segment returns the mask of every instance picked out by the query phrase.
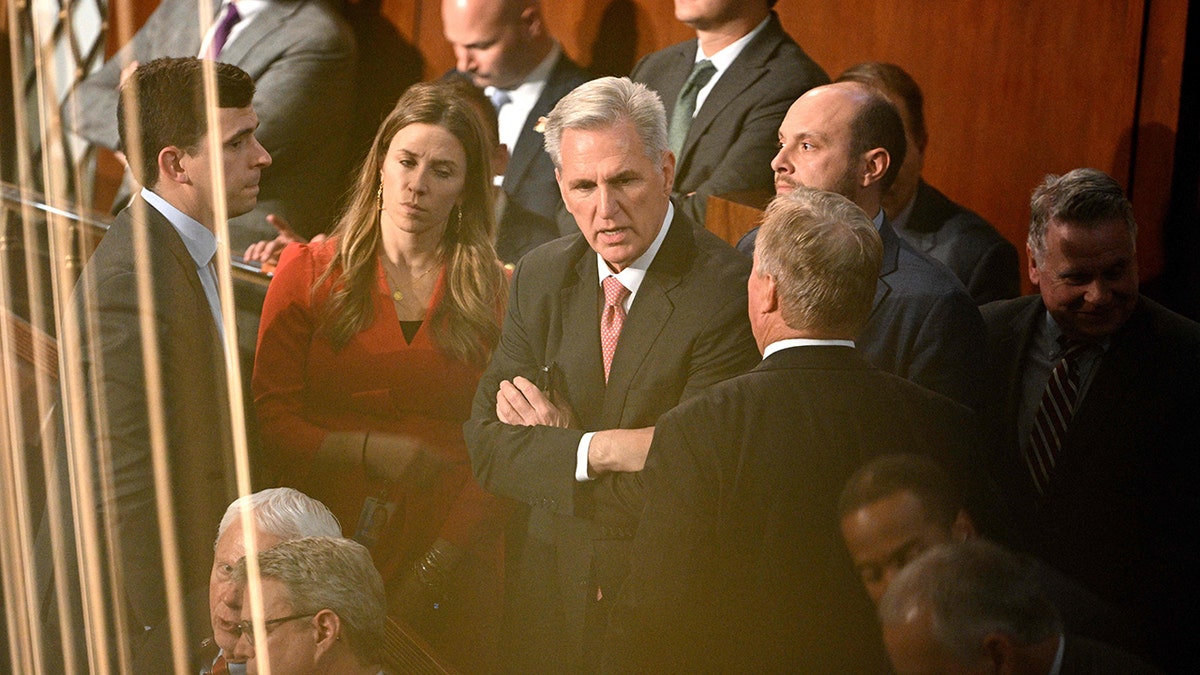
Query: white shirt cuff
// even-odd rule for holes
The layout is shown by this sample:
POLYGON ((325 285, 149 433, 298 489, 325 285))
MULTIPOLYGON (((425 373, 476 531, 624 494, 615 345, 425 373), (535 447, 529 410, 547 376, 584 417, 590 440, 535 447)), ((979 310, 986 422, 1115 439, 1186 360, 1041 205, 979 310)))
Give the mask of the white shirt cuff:
POLYGON ((588 452, 590 445, 591 438, 595 435, 595 432, 587 432, 581 437, 577 451, 577 460, 575 477, 578 482, 585 482, 593 480, 588 471, 588 452))

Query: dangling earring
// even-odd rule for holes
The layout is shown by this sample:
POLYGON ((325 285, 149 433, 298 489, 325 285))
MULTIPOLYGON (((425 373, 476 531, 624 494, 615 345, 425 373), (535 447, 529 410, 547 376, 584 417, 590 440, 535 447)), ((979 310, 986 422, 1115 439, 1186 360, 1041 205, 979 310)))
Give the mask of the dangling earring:
POLYGON ((383 198, 382 196, 383 190, 382 181, 379 185, 377 192, 377 210, 381 212, 384 210, 383 198))
POLYGON ((456 232, 461 233, 462 227, 463 211, 460 203, 457 207, 457 227, 456 232))

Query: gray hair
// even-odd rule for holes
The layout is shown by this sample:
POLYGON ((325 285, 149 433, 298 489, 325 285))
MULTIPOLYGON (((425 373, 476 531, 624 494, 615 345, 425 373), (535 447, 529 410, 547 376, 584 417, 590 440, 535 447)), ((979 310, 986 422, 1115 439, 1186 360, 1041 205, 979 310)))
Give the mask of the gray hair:
POLYGON ((859 207, 840 194, 800 187, 789 194, 776 197, 768 206, 757 238, 756 251, 758 272, 774 278, 784 322, 793 329, 815 328, 851 337, 859 332, 871 309, 882 259, 882 243, 874 224, 859 207))
POLYGON ((640 138, 646 156, 657 164, 668 149, 667 124, 663 104, 657 93, 640 83, 634 83, 629 78, 605 77, 584 83, 562 98, 546 118, 544 145, 556 168, 561 168, 561 140, 563 132, 568 129, 587 130, 607 129, 624 122, 632 125, 640 138))
POLYGON ((1078 226, 1090 227, 1118 220, 1126 224, 1132 242, 1136 243, 1137 226, 1134 218, 1132 205, 1118 182, 1106 173, 1092 168, 1078 168, 1060 176, 1049 174, 1033 192, 1031 200, 1031 219, 1027 241, 1036 263, 1042 263, 1045 255, 1045 239, 1049 221, 1056 220, 1078 226))
MULTIPOLYGON (((308 537, 288 541, 261 552, 258 557, 261 578, 274 580, 283 585, 293 612, 298 614, 317 613, 325 609, 333 611, 339 618, 356 659, 364 666, 378 663, 384 632, 386 605, 383 581, 366 548, 350 539, 325 537, 308 537)), ((233 579, 241 585, 246 582, 246 565, 244 557, 234 568, 233 579)))
POLYGON ((962 663, 972 663, 981 655, 986 635, 999 632, 1008 635, 1020 644, 1031 645, 1062 633, 1063 625, 1058 611, 1044 593, 1030 561, 985 540, 975 539, 963 543, 945 544, 930 549, 897 574, 880 601, 879 616, 884 626, 904 623, 914 613, 927 612, 931 620, 933 636, 946 653, 962 663))
POLYGON ((342 537, 342 531, 337 519, 323 503, 291 488, 281 487, 267 489, 251 494, 241 496, 229 505, 219 525, 217 535, 218 540, 245 508, 252 511, 257 530, 285 541, 307 537, 342 537))

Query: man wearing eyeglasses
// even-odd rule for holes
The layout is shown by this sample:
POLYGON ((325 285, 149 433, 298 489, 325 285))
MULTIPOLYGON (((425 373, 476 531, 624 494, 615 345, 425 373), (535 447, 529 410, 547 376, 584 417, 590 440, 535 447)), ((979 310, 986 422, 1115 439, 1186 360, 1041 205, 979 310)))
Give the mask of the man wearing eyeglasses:
POLYGON ((264 630, 256 636, 252 622, 250 589, 248 585, 245 559, 239 561, 233 571, 233 579, 245 588, 240 623, 234 628, 238 638, 233 649, 232 660, 246 660, 248 675, 256 675, 259 664, 269 661, 271 672, 293 675, 378 675, 382 673, 380 650, 383 640, 385 617, 385 598, 382 580, 366 548, 353 541, 339 538, 311 537, 284 542, 259 554, 264 630))

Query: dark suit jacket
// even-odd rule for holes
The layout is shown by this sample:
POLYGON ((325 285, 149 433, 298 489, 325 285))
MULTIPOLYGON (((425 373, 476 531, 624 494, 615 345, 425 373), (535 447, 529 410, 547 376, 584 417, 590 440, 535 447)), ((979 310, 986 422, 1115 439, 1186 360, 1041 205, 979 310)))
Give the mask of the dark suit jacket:
POLYGON ((957 465, 968 453, 973 436, 971 411, 945 398, 868 365, 855 349, 833 346, 789 348, 771 355, 752 371, 719 384, 660 418, 644 474, 647 504, 634 542, 630 573, 611 618, 606 664, 615 672, 714 672, 879 673, 887 670, 875 616, 840 538, 836 506, 843 484, 862 463, 882 453, 921 452, 957 465))
MULTIPOLYGON (((256 136, 273 157, 272 166, 263 171, 256 209, 230 220, 230 249, 238 254, 249 244, 278 234, 264 218, 271 213, 283 215, 297 232, 307 237, 330 229, 342 188, 347 161, 347 142, 355 82, 356 40, 346 21, 323 0, 272 0, 222 53, 219 60, 239 66, 255 80, 256 88, 253 105, 261 123, 256 136)), ((164 0, 129 43, 75 89, 67 105, 79 119, 74 131, 94 143, 117 150, 117 89, 121 69, 129 58, 144 63, 163 56, 196 56, 202 39, 196 0, 164 0)))
MULTIPOLYGON (((707 196, 750 190, 772 190, 773 178, 770 162, 778 150, 777 137, 779 126, 792 103, 810 88, 829 83, 829 77, 796 43, 783 29, 773 12, 762 32, 748 44, 716 83, 694 119, 677 160, 674 189, 676 201, 695 222, 704 224, 707 196)), ((669 121, 678 97, 695 63, 697 40, 693 39, 647 55, 634 68, 631 78, 656 90, 662 98, 669 121)))
POLYGON ((1067 432, 1045 495, 1037 498, 1020 453, 1021 440, 1016 433, 1024 365, 1037 323, 1045 320, 1045 308, 1039 295, 987 304, 983 311, 988 330, 989 391, 995 393, 984 414, 993 442, 987 463, 1007 500, 1026 548, 1127 613, 1134 625, 1146 625, 1158 664, 1172 668, 1200 665, 1190 643, 1200 625, 1195 574, 1200 562, 1194 546, 1179 544, 1200 537, 1200 500, 1196 496, 1195 483, 1200 467, 1200 326, 1143 297, 1131 317, 1114 335, 1067 432))
MULTIPOLYGON (((555 240, 524 256, 514 272, 502 339, 481 381, 465 432, 475 474, 485 489, 527 504, 525 512, 513 518, 517 537, 510 538, 510 636, 510 668, 527 672, 557 672, 579 668, 585 615, 602 617, 611 598, 596 603, 597 590, 611 597, 623 578, 628 547, 641 510, 640 476, 618 472, 584 484, 575 480, 576 450, 584 431, 652 426, 661 414, 707 386, 752 367, 757 354, 746 317, 748 261, 710 233, 698 229, 678 212, 632 304, 616 350, 607 387, 604 380, 599 337, 600 297, 596 256, 581 234, 555 240), (582 429, 512 426, 497 422, 495 411, 499 383, 521 374, 533 380, 540 366, 552 364, 560 375, 558 391, 575 413, 582 429)), ((603 623, 589 633, 595 641, 603 636, 603 623)))
POLYGON ((977 214, 952 201, 939 191, 921 180, 919 184, 911 213, 903 228, 894 228, 914 247, 949 267, 965 286, 978 305, 992 301, 1017 297, 1020 293, 1020 273, 1016 248, 991 225, 977 214))
MULTIPOLYGON (((546 223, 557 225, 559 234, 570 234, 576 231, 574 220, 565 210, 555 177, 553 163, 544 148, 544 135, 535 129, 540 118, 548 115, 560 99, 579 85, 591 79, 590 75, 563 53, 552 70, 540 97, 531 110, 514 148, 509 148, 511 155, 506 171, 503 185, 510 207, 515 203, 525 211, 541 219, 538 230, 547 231, 546 223)), ((523 239, 522 235, 508 232, 525 228, 521 211, 509 208, 505 211, 499 226, 499 237, 502 241, 523 239)))
POLYGON ((1059 675, 1157 675, 1163 672, 1129 653, 1105 643, 1068 634, 1065 638, 1063 659, 1059 675))
POLYGON ((211 566, 211 543, 226 507, 236 496, 224 357, 217 330, 194 263, 177 232, 161 214, 139 198, 120 213, 87 264, 73 298, 81 313, 89 310, 97 325, 94 335, 83 335, 83 371, 86 385, 103 397, 91 404, 99 406, 100 417, 91 419, 88 438, 100 471, 112 480, 112 499, 98 504, 100 513, 115 519, 118 550, 113 552, 124 581, 124 604, 137 639, 145 626, 155 627, 166 618, 166 595, 151 457, 149 408, 160 406, 164 415, 166 451, 170 483, 166 488, 176 532, 183 593, 206 587, 211 566), (133 232, 144 226, 148 237, 153 298, 152 335, 159 354, 162 400, 148 399, 139 311, 152 311, 138 302, 133 232))

